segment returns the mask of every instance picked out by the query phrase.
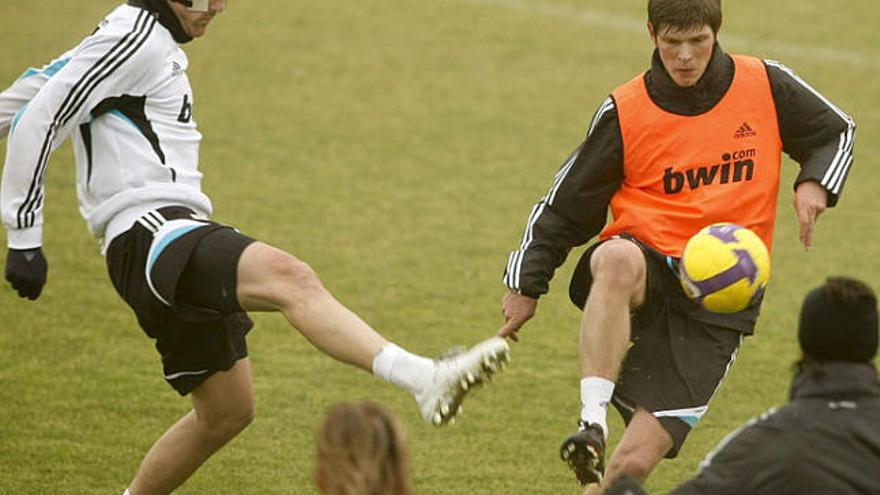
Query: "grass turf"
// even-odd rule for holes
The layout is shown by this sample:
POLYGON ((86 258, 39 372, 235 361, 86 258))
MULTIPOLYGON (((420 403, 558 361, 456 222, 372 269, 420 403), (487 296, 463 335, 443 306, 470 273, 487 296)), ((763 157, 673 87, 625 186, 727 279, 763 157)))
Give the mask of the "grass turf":
MULTIPOLYGON (((644 2, 605 0, 401 0, 313 2, 268 0, 232 3, 205 38, 188 46, 197 120, 205 137, 202 149, 203 186, 215 202, 215 218, 309 260, 334 294, 387 336, 413 351, 432 355, 455 343, 475 343, 499 328, 500 272, 520 238, 530 207, 550 186, 557 167, 581 138, 596 107, 614 87, 645 68, 652 47, 643 26, 644 2)), ((470 397, 460 423, 440 431, 423 426, 409 396, 317 353, 277 316, 259 314, 250 341, 258 404, 257 421, 205 465, 178 493, 312 493, 312 428, 329 405, 342 400, 374 399, 385 404, 405 422, 413 454, 413 473, 418 493, 580 493, 557 456, 558 443, 573 429, 578 407, 577 313, 566 300, 567 263, 513 350, 513 365, 493 386, 470 397)), ((18 299, 8 287, 0 295, 0 493, 121 493, 150 444, 190 406, 162 382, 155 352, 107 280, 102 259, 76 210, 72 156, 67 144, 55 153, 48 172, 45 249, 50 262, 49 283, 37 304, 18 299)), ((840 207, 820 218, 814 252, 805 253, 798 243, 789 187, 798 167, 786 159, 773 258, 774 276, 756 337, 747 340, 736 365, 678 459, 660 464, 647 487, 662 493, 693 473, 701 457, 738 423, 786 400, 790 364, 797 356, 794 328, 802 295, 829 274, 851 274, 880 287, 875 190, 880 189, 876 83, 880 46, 873 28, 880 15, 869 0, 852 1, 848 9, 830 9, 824 3, 787 1, 727 3, 720 41, 727 50, 780 59, 853 116, 859 125, 855 164, 840 207)), ((0 81, 11 82, 28 66, 39 66, 78 42, 116 2, 75 0, 64 2, 10 2, 0 20, 4 52, 0 81)))

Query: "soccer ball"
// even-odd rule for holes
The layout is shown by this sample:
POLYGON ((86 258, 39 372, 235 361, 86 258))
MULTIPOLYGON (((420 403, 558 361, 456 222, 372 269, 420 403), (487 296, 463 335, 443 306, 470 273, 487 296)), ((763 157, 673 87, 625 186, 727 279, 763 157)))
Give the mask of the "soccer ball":
POLYGON ((693 236, 686 245, 679 266, 680 281, 687 295, 710 311, 721 313, 733 313, 743 310, 762 296, 768 282, 770 273, 770 258, 767 248, 761 239, 752 231, 744 227, 731 223, 716 223, 706 227, 693 236))

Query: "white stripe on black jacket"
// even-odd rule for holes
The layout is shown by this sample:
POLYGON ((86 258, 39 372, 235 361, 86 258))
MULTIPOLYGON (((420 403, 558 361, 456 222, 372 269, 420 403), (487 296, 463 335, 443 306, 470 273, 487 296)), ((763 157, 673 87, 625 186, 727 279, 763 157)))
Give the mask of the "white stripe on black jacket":
MULTIPOLYGON (((534 298, 546 293, 555 271, 565 260, 571 248, 584 244, 599 233, 605 225, 610 202, 623 180, 623 147, 617 110, 612 97, 608 97, 601 104, 591 120, 586 137, 556 174, 550 190, 532 209, 520 246, 509 255, 503 283, 512 290, 534 298)), ((818 181, 827 190, 829 207, 836 205, 852 164, 855 127, 853 120, 789 69, 778 62, 765 60, 778 120, 784 152, 802 166, 794 186, 808 180, 818 181)), ((712 58, 703 77, 694 88, 680 88, 672 81, 655 51, 651 68, 644 77, 650 96, 662 109, 681 115, 699 115, 713 108, 722 98, 732 82, 734 67, 732 60, 716 42, 712 58)))

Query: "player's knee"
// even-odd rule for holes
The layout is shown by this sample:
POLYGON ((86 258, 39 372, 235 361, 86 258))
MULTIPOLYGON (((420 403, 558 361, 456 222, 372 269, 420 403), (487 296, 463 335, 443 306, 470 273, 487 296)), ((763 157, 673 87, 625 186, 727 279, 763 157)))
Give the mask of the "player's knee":
POLYGON ((237 411, 237 414, 229 417, 226 425, 226 429, 233 437, 246 428, 254 421, 256 413, 255 409, 252 405, 248 408, 237 411))
POLYGON ((591 270, 594 282, 614 289, 629 290, 634 290, 642 284, 645 276, 645 260, 640 248, 632 242, 623 239, 607 241, 598 247, 591 258, 591 270))
POLYGON ((253 401, 236 401, 225 405, 224 409, 201 414, 199 418, 208 432, 219 440, 226 441, 234 437, 252 423, 255 417, 255 406, 253 401))
POLYGON ((304 297, 311 293, 321 292, 325 290, 317 274, 310 265, 287 253, 279 252, 274 254, 268 262, 271 270, 280 285, 283 299, 295 301, 304 297))

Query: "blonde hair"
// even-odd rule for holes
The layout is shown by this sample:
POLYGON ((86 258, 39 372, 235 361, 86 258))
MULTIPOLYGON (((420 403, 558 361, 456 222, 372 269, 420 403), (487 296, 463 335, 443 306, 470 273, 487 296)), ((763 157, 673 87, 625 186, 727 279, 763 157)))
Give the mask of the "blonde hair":
POLYGON ((364 402, 356 404, 343 403, 336 406, 328 412, 323 422, 316 431, 317 458, 316 477, 320 479, 319 488, 328 495, 412 495, 409 471, 409 456, 403 431, 396 419, 382 407, 372 402, 364 402))

